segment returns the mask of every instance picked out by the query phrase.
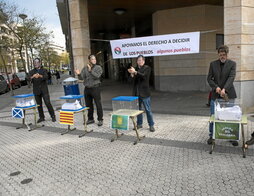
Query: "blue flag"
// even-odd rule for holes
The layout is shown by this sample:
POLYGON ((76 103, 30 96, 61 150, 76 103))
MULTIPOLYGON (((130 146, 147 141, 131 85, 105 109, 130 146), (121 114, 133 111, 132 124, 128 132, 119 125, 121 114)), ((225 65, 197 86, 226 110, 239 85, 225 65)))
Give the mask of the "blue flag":
POLYGON ((12 108, 12 117, 15 118, 24 118, 24 114, 23 109, 17 108, 12 108))

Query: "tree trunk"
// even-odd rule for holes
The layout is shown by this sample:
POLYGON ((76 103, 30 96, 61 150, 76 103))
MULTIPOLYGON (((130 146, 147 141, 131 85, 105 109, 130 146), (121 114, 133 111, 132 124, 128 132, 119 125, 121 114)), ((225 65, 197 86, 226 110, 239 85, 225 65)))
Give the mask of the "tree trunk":
POLYGON ((21 58, 22 64, 26 74, 27 74, 26 64, 25 63, 22 53, 22 46, 20 46, 19 49, 19 53, 21 58))
POLYGON ((14 71, 15 72, 16 72, 15 61, 15 55, 13 49, 11 51, 12 57, 12 61, 11 59, 12 64, 12 68, 14 71))
MULTIPOLYGON (((28 47, 30 48, 31 55, 31 59, 33 60, 34 59, 33 48, 32 47, 28 47)), ((31 62, 32 62, 32 61, 31 61, 31 62)))

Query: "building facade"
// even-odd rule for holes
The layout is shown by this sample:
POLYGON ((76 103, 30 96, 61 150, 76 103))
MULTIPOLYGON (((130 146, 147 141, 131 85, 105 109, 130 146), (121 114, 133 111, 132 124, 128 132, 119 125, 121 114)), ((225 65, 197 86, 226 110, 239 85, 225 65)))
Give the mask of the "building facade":
POLYGON ((195 54, 153 57, 147 58, 149 64, 153 69, 152 83, 156 90, 165 91, 209 91, 210 89, 206 81, 210 61, 217 59, 217 47, 224 43, 229 46, 229 58, 237 62, 237 74, 235 82, 238 96, 241 100, 244 110, 250 110, 254 105, 253 92, 254 84, 254 68, 253 64, 254 40, 254 1, 250 0, 198 0, 186 1, 182 0, 174 1, 156 0, 137 1, 131 0, 127 1, 103 1, 81 0, 56 0, 62 26, 63 32, 66 36, 67 46, 73 52, 74 67, 79 68, 83 67, 87 62, 87 57, 91 52, 97 54, 99 61, 104 68, 105 75, 110 78, 116 79, 112 73, 116 73, 122 65, 134 61, 130 59, 122 60, 113 60, 109 45, 109 40, 118 39, 123 35, 129 35, 126 37, 137 37, 166 34, 199 31, 201 32, 200 43, 200 54, 195 54))

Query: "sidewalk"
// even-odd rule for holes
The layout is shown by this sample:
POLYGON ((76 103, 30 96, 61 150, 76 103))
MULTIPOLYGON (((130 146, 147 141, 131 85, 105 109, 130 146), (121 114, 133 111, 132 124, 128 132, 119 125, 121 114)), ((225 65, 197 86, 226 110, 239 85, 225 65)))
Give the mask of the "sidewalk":
MULTIPOLYGON (((154 91, 152 89, 151 101, 153 113, 170 114, 179 114, 188 115, 209 116, 209 109, 206 105, 207 101, 207 93, 193 92, 188 92, 174 93, 154 91)), ((106 80, 102 84, 102 104, 104 110, 112 110, 112 103, 111 98, 124 95, 128 96, 132 95, 132 86, 129 84, 122 84, 118 82, 106 80)), ((64 91, 61 84, 49 85, 51 101, 54 107, 55 108, 60 107, 62 102, 59 97, 64 95, 64 91)), ((10 105, 14 106, 14 99, 10 98, 10 92, 6 94, 0 95, 0 111, 5 107, 10 105)), ((27 86, 24 86, 20 89, 16 89, 14 94, 19 94, 32 93, 32 88, 29 89, 27 86)), ((83 94, 84 90, 83 84, 80 83, 80 93, 83 94)), ((62 75, 61 80, 66 79, 69 75, 62 75)))
MULTIPOLYGON (((111 143, 110 140, 115 132, 109 128, 111 105, 111 98, 120 95, 130 95, 132 89, 127 85, 114 85, 109 81, 105 81, 103 85, 102 97, 104 109, 104 124, 101 128, 94 124, 87 126, 95 131, 82 138, 77 137, 83 131, 81 115, 75 115, 75 119, 77 130, 62 136, 60 135, 68 126, 52 122, 46 111, 46 118, 45 127, 29 132, 25 129, 16 130, 15 127, 21 122, 10 117, 10 110, 14 103, 7 105, 0 111, 0 196, 19 195, 45 195, 50 196, 89 195, 93 196, 100 195, 116 196, 143 195, 187 195, 215 195, 248 195, 252 196, 254 191, 254 147, 250 147, 247 153, 247 159, 242 159, 241 147, 233 147, 229 142, 221 141, 216 142, 216 146, 213 154, 209 154, 209 147, 206 143, 208 132, 208 118, 209 110, 205 107, 206 99, 205 94, 193 93, 189 95, 182 93, 177 94, 153 92, 152 97, 156 132, 150 133, 145 119, 145 124, 140 134, 146 134, 146 138, 136 145, 131 144, 135 139, 134 131, 128 131, 117 141, 111 143), (32 178, 31 182, 27 184, 20 184, 23 179, 32 178), (14 176, 9 175, 20 170, 20 175, 14 176)), ((62 103, 57 99, 64 94, 61 84, 49 86, 52 101, 54 108, 59 107, 62 103)), ((253 121, 249 121, 247 132, 248 138, 253 129, 254 125, 253 121)), ((11 103, 7 98, 0 95, 0 103, 11 103)), ((28 112, 28 121, 32 123, 32 115, 28 112)), ((58 120, 60 114, 56 112, 58 120)))

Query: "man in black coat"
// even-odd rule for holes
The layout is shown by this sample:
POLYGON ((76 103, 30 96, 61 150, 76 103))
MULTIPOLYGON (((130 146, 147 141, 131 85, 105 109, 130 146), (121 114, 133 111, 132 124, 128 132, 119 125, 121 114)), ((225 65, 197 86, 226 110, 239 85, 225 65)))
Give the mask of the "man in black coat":
MULTIPOLYGON (((147 117, 147 120, 150 128, 149 128, 151 132, 154 132, 155 130, 154 126, 153 115, 151 110, 150 97, 149 79, 150 77, 151 69, 149 66, 145 65, 145 58, 142 54, 137 57, 137 65, 138 65, 136 69, 133 67, 129 68, 128 71, 131 75, 131 76, 134 80, 134 82, 133 95, 139 97, 139 108, 141 111, 143 105, 145 109, 147 117)), ((137 126, 138 128, 142 128, 143 120, 143 116, 141 113, 137 118, 137 126)))
POLYGON ((37 59, 34 59, 34 69, 29 72, 29 75, 33 84, 33 91, 37 105, 38 105, 39 119, 37 122, 38 123, 45 121, 45 118, 42 105, 42 98, 43 98, 45 105, 46 105, 53 122, 57 121, 56 120, 54 111, 52 106, 50 102, 50 98, 47 83, 48 77, 47 70, 42 68, 41 66, 41 62, 39 58, 35 58, 37 59))
MULTIPOLYGON (((209 74, 208 72, 207 80, 209 84, 212 89, 211 101, 210 106, 211 115, 214 114, 214 104, 216 99, 220 99, 224 98, 229 99, 230 102, 234 102, 234 99, 237 97, 233 83, 235 78, 236 72, 236 63, 233 61, 228 59, 227 56, 229 51, 228 47, 224 45, 224 46, 219 47, 218 50, 219 59, 214 61, 210 63, 209 74)), ((209 130, 209 138, 207 142, 208 144, 212 144, 213 138, 212 140, 213 128, 213 123, 210 123, 209 130)), ((236 146, 238 144, 235 140, 231 143, 236 146)))

